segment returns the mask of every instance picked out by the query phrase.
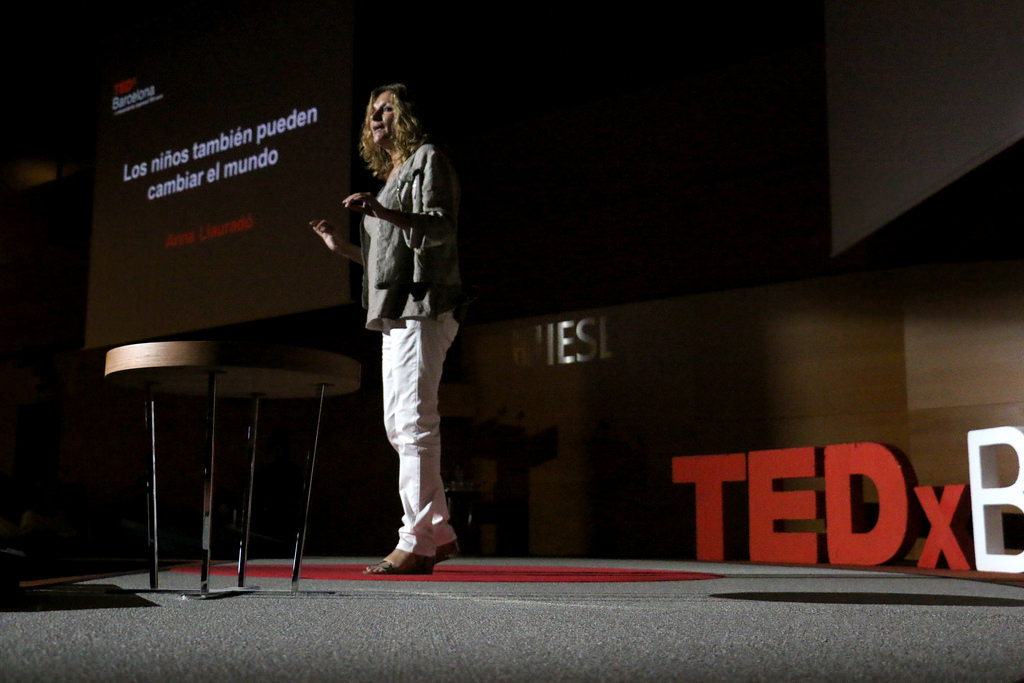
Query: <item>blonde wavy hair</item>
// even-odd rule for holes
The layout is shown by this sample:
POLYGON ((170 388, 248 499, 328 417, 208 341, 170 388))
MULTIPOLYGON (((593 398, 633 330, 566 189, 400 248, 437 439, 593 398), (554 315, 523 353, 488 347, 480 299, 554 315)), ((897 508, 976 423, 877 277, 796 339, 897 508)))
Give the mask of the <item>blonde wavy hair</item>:
POLYGON ((372 92, 367 106, 362 129, 359 150, 361 156, 374 176, 380 179, 386 180, 394 167, 394 161, 389 150, 380 147, 374 142, 371 128, 373 105, 382 93, 388 92, 392 93, 392 101, 395 111, 394 134, 391 142, 399 153, 399 163, 403 162, 418 148, 428 140, 421 122, 415 113, 414 103, 410 100, 406 86, 400 82, 377 87, 372 92))

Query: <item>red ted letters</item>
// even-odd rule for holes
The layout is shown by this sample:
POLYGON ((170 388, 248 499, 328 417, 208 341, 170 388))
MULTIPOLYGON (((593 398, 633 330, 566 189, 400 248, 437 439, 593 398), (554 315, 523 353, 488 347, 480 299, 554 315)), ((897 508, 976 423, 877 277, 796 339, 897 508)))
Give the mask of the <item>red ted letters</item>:
POLYGON ((972 552, 967 531, 967 498, 965 486, 948 486, 943 489, 916 486, 916 476, 907 457, 894 448, 878 443, 859 443, 834 446, 758 451, 742 454, 688 456, 672 458, 672 476, 675 483, 696 485, 697 560, 725 560, 726 517, 724 487, 727 482, 747 482, 749 509, 749 552, 751 561, 808 564, 878 565, 904 557, 916 539, 922 512, 931 525, 918 566, 936 568, 942 555, 951 569, 968 569, 972 552), (865 526, 863 488, 865 478, 871 480, 877 492, 878 517, 870 529, 865 526), (797 526, 812 526, 824 518, 825 531, 788 529, 797 526))

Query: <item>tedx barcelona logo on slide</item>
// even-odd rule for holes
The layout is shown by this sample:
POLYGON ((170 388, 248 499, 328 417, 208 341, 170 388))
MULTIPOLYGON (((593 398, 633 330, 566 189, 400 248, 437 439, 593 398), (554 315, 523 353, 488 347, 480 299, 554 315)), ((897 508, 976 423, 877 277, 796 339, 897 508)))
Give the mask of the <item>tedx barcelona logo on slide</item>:
POLYGON ((140 85, 138 77, 132 77, 120 81, 114 84, 111 109, 114 116, 127 113, 163 99, 163 94, 158 91, 155 85, 140 85))

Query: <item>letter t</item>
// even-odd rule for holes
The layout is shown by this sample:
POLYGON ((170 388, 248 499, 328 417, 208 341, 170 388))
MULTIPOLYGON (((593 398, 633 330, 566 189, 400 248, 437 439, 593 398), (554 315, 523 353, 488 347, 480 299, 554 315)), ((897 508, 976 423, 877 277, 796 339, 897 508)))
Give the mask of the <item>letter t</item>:
POLYGON ((696 554, 698 560, 717 561, 725 559, 725 518, 723 484, 729 481, 744 481, 746 477, 746 456, 742 453, 723 455, 683 456, 672 458, 672 478, 674 483, 696 483, 696 554))

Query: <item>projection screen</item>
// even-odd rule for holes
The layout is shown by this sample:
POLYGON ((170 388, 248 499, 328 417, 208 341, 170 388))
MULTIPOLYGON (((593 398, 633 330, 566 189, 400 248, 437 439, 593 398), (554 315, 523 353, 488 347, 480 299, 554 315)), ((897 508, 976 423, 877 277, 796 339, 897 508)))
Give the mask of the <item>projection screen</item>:
POLYGON ((283 3, 213 3, 199 14, 165 17, 120 39, 102 74, 85 345, 95 348, 345 304, 351 300, 346 261, 328 251, 307 224, 313 217, 347 220, 339 206, 349 187, 351 147, 352 12, 346 1, 301 0, 283 3))
POLYGON ((829 141, 833 253, 838 254, 1021 139, 1024 125, 1024 3, 1014 0, 826 0, 826 31, 829 141))

